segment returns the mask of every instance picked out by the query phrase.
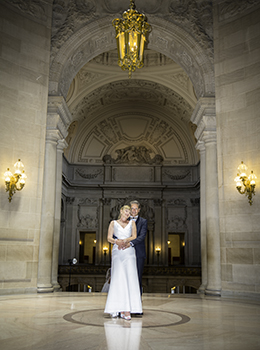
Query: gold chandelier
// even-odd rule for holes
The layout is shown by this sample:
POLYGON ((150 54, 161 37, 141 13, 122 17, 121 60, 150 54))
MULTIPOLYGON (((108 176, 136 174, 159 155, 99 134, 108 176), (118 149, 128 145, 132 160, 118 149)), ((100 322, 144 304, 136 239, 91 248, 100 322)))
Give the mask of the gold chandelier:
POLYGON ((136 68, 143 68, 144 52, 144 47, 146 40, 146 36, 151 27, 146 21, 145 15, 140 13, 135 9, 135 5, 133 0, 130 0, 130 9, 129 9, 123 13, 123 19, 116 18, 112 22, 113 26, 115 27, 118 52, 118 65, 124 70, 128 69, 129 73, 129 79, 132 75, 136 68))

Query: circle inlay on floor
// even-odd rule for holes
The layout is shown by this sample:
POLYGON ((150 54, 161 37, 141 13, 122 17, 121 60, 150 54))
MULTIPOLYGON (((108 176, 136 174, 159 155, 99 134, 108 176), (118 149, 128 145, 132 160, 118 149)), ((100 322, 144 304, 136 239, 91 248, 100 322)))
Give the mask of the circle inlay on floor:
POLYGON ((105 314, 103 309, 96 309, 92 310, 84 310, 70 313, 63 316, 66 321, 83 325, 94 326, 99 327, 103 327, 107 325, 123 327, 137 327, 148 328, 159 327, 174 326, 186 323, 190 321, 189 317, 183 314, 177 313, 161 310, 152 310, 150 309, 144 310, 144 315, 141 317, 137 317, 133 316, 131 320, 127 321, 118 317, 119 318, 111 318, 109 315, 105 314))

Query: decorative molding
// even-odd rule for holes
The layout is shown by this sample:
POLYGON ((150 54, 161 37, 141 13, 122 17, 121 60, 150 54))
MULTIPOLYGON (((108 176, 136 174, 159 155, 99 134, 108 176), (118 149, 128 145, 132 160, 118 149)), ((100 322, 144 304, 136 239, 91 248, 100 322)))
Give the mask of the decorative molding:
POLYGON ((75 197, 66 197, 66 203, 70 205, 74 205, 73 204, 75 200, 75 197))
POLYGON ((186 232, 187 226, 185 222, 186 219, 177 215, 174 216, 174 217, 169 220, 167 220, 167 229, 168 231, 172 231, 177 232, 185 230, 186 232))
POLYGON ((177 93, 171 89, 155 82, 135 79, 136 80, 120 81, 113 82, 98 88, 87 95, 73 108, 71 112, 74 119, 85 119, 86 115, 90 116, 92 111, 96 111, 99 107, 105 108, 104 107, 123 100, 132 101, 144 101, 149 104, 152 103, 163 108, 167 107, 177 116, 182 120, 189 121, 193 111, 192 106, 182 97, 177 93))
POLYGON ((78 137, 77 146, 78 148, 76 160, 72 159, 72 162, 86 163, 107 164, 149 164, 160 165, 163 161, 167 164, 187 164, 193 160, 192 149, 187 148, 187 144, 183 141, 185 137, 181 131, 176 128, 175 124, 147 114, 139 112, 121 112, 123 113, 107 117, 96 124, 91 129, 88 125, 87 133, 82 131, 78 137), (172 157, 168 154, 165 154, 165 148, 171 142, 176 143, 179 153, 176 157, 172 157), (101 156, 93 156, 86 151, 91 143, 99 144, 101 156), (139 120, 140 124, 139 132, 135 136, 128 131, 131 129, 131 119, 139 120), (128 146, 121 149, 115 146, 123 144, 128 146), (126 121, 129 117, 129 123, 124 121, 122 125, 122 119, 126 121))
POLYGON ((167 206, 171 205, 178 206, 185 206, 187 205, 186 200, 178 198, 179 199, 172 199, 168 201, 167 202, 167 206))
POLYGON ((94 171, 89 172, 89 170, 85 170, 81 168, 77 168, 75 171, 75 173, 76 173, 81 177, 85 179, 90 180, 96 179, 99 175, 103 174, 103 170, 102 169, 94 171))
POLYGON ((220 22, 233 19, 233 18, 242 14, 250 10, 256 6, 256 5, 260 5, 259 0, 243 0, 237 1, 230 0, 222 2, 218 6, 219 20, 220 22))
MULTIPOLYGON (((177 280, 182 279, 185 281, 187 280, 182 278, 185 276, 190 277, 196 277, 200 278, 201 274, 201 267, 196 267, 174 266, 145 266, 143 276, 169 276, 172 278, 177 278, 177 280), (181 277, 174 277, 179 276, 181 277)), ((78 274, 79 275, 84 275, 87 279, 89 275, 96 275, 101 276, 105 279, 108 267, 100 265, 86 265, 76 264, 71 270, 69 265, 59 265, 58 276, 59 274, 59 283, 61 279, 67 279, 66 283, 68 286, 69 278, 69 274, 74 275, 76 279, 78 274)), ((83 278, 82 276, 79 278, 83 278)))
POLYGON ((182 180, 189 176, 190 178, 191 176, 191 171, 189 170, 184 170, 176 171, 172 172, 168 170, 164 170, 163 173, 163 175, 165 175, 171 179, 172 180, 179 181, 177 180, 182 180))
POLYGON ((46 23, 48 19, 49 9, 47 8, 51 6, 51 2, 49 1, 33 0, 3 0, 9 7, 13 7, 17 9, 21 12, 32 17, 35 21, 35 17, 41 21, 46 23))
POLYGON ((53 5, 53 11, 52 34, 52 46, 57 48, 61 47, 64 42, 74 33, 87 23, 96 19, 97 18, 95 14, 96 10, 96 2, 92 0, 80 0, 72 1, 54 0, 53 5))
POLYGON ((216 117, 214 116, 203 116, 199 123, 195 133, 195 137, 199 140, 201 140, 205 141, 204 138, 207 133, 216 134, 216 117))
POLYGON ((89 198, 78 198, 78 205, 92 206, 96 206, 98 205, 98 201, 97 199, 89 198))
POLYGON ((194 110, 191 117, 191 122, 195 124, 196 125, 198 125, 200 121, 203 117, 204 115, 211 116, 216 116, 216 110, 215 101, 215 97, 211 96, 209 97, 201 97, 198 101, 194 110))
MULTIPOLYGON (((174 17, 171 13, 169 16, 169 10, 166 4, 169 0, 165 0, 162 12, 150 16, 149 21, 153 29, 149 36, 148 48, 160 52, 182 66, 192 81, 197 96, 214 94, 213 46, 208 36, 201 33, 200 28, 204 25, 199 25, 197 32, 193 33, 191 29, 187 31, 187 26, 183 26, 180 21, 177 25, 174 17), (158 37, 164 38, 169 41, 167 48, 159 49, 157 41, 158 37), (187 58, 188 56, 192 62, 188 63, 187 58)), ((95 19, 93 18, 83 24, 74 25, 70 26, 68 22, 63 27, 64 34, 57 40, 53 37, 52 47, 49 90, 51 94, 61 93, 66 97, 68 92, 71 82, 79 70, 89 61, 103 52, 107 52, 116 48, 116 44, 114 36, 114 28, 109 24, 114 17, 110 14, 104 17, 100 8, 101 4, 96 0, 96 6, 100 5, 95 14, 95 19), (78 65, 73 65, 73 56, 78 52, 83 52, 84 55, 78 65), (104 39, 104 46, 99 47, 97 41, 102 36, 104 39)), ((190 18, 190 21, 195 21, 195 28, 199 22, 197 18, 190 18)), ((203 18, 207 22, 207 16, 205 11, 203 18)), ((196 11, 199 17, 200 11, 196 11)), ((209 28, 204 32, 210 32, 209 28)))
MULTIPOLYGON (((207 52, 213 63, 213 42, 212 44, 213 30, 212 1, 200 1, 178 2, 171 0, 148 0, 150 1, 143 0, 139 6, 141 11, 149 15, 149 24, 154 16, 176 24, 184 30, 192 35, 196 40, 207 52)), ((61 0, 54 0, 53 9, 53 20, 52 41, 53 51, 54 55, 67 39, 72 35, 88 24, 96 20, 105 20, 106 16, 111 16, 115 17, 122 14, 129 6, 126 2, 126 7, 122 3, 113 1, 93 0, 84 1, 82 0, 65 2, 61 0)), ((159 38, 158 45, 167 45, 167 40, 162 34, 159 38)))
POLYGON ((95 200, 91 202, 93 203, 88 203, 88 198, 85 202, 78 204, 78 213, 77 211, 78 217, 78 222, 77 227, 84 227, 85 229, 89 229, 96 230, 98 226, 97 212, 97 208, 93 208, 93 205, 97 203, 96 202, 95 200))
POLYGON ((62 96, 49 96, 48 99, 47 121, 47 127, 46 125, 47 130, 55 130, 57 129, 62 135, 65 139, 68 134, 68 127, 72 120, 72 117, 67 105, 66 102, 62 96))
POLYGON ((186 222, 187 218, 187 205, 185 204, 186 205, 183 204, 184 200, 180 199, 176 199, 174 203, 175 203, 175 207, 169 207, 168 205, 167 216, 167 230, 170 231, 179 232, 184 230, 186 231, 187 230, 187 226, 186 222))
POLYGON ((190 1, 180 2, 177 4, 175 0, 170 0, 169 9, 171 16, 171 20, 172 20, 180 25, 185 29, 193 34, 200 43, 204 46, 209 47, 213 45, 213 1, 190 1))

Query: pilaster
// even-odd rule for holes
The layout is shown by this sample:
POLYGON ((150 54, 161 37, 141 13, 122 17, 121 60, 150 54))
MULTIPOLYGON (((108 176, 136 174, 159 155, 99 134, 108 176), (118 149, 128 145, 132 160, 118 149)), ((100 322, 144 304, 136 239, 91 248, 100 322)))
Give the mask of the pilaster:
POLYGON ((57 202, 61 200, 61 147, 66 145, 58 142, 64 140, 67 135, 67 129, 71 120, 71 116, 65 101, 62 96, 49 96, 47 115, 45 153, 44 167, 43 188, 42 205, 40 238, 38 272, 37 293, 50 292, 54 290, 52 282, 54 278, 56 284, 55 276, 58 263, 58 259, 57 238, 54 234, 59 227, 55 228, 56 216, 60 216, 60 206, 57 202))
POLYGON ((211 97, 204 97, 199 100, 192 116, 191 121, 197 125, 197 129, 195 135, 198 141, 196 147, 201 151, 201 245, 203 280, 200 290, 203 291, 205 288, 205 294, 220 296, 221 294, 220 244, 219 219, 218 181, 217 164, 217 147, 215 99, 211 97), (204 277, 207 272, 207 279, 204 277))

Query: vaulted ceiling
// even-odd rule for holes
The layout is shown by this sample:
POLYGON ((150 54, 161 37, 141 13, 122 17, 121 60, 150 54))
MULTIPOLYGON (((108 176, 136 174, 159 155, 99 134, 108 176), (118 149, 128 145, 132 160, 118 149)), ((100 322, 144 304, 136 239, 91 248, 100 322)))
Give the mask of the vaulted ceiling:
POLYGON ((67 96, 67 103, 73 118, 73 122, 70 127, 67 139, 69 146, 65 153, 69 161, 73 163, 101 164, 104 156, 108 154, 115 156, 116 150, 125 148, 129 146, 145 146, 152 155, 158 154, 162 156, 166 165, 196 164, 199 160, 194 146, 195 142, 193 135, 194 127, 189 120, 196 104, 196 99, 191 81, 183 69, 172 60, 160 53, 150 50, 145 50, 145 63, 143 68, 135 71, 131 79, 128 78, 128 73, 122 70, 117 64, 117 51, 113 50, 99 55, 82 67, 73 80, 67 96))

